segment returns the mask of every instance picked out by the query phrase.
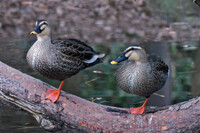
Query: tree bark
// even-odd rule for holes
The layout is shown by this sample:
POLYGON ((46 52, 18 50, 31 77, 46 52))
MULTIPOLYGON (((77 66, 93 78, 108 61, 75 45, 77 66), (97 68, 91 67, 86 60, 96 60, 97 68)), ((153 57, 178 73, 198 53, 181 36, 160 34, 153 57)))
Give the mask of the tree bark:
POLYGON ((88 101, 68 93, 62 91, 60 97, 56 103, 50 101, 45 99, 45 93, 48 88, 55 88, 41 81, 27 75, 23 73, 0 62, 0 102, 11 107, 23 109, 25 111, 29 112, 38 122, 43 128, 49 131, 77 132, 112 132, 119 133, 123 132, 127 133, 140 132, 162 132, 160 131, 179 132, 193 131, 200 132, 200 97, 195 98, 185 102, 174 105, 162 107, 163 108, 151 108, 147 109, 143 115, 133 115, 129 113, 128 109, 124 109, 120 108, 101 105, 93 102, 88 101))

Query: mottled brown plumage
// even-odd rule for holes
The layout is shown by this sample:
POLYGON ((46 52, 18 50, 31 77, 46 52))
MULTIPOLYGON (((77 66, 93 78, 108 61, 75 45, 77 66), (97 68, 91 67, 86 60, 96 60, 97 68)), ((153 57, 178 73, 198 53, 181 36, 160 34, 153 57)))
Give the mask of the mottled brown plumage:
POLYGON ((168 73, 168 68, 166 64, 162 61, 160 57, 156 56, 148 56, 148 58, 147 62, 137 64, 136 62, 128 60, 129 61, 124 62, 124 63, 117 71, 116 76, 117 84, 125 91, 129 93, 130 93, 145 97, 149 97, 151 94, 160 89, 163 87, 166 81, 168 73))
POLYGON ((89 60, 95 55, 98 55, 92 48, 88 46, 84 43, 78 40, 74 39, 58 39, 60 40, 55 40, 49 41, 51 40, 40 41, 36 41, 36 42, 30 49, 27 55, 27 59, 28 63, 34 70, 38 72, 42 75, 48 78, 62 81, 63 80, 72 76, 79 72, 81 70, 101 62, 99 58, 97 58, 94 62, 90 63, 87 63, 84 61, 89 60), (34 55, 37 54, 37 56, 34 55))
MULTIPOLYGON (((51 40, 50 36, 50 29, 46 20, 38 20, 36 23, 35 30, 30 33, 35 34, 37 34, 37 40, 30 49, 27 54, 27 61, 30 66, 36 71, 40 73, 42 75, 48 78, 63 81, 67 78, 68 78, 78 73, 79 71, 91 66, 92 66, 101 62, 99 58, 100 58, 105 55, 101 54, 101 55, 97 53, 89 46, 83 42, 76 39, 59 39, 51 40)), ((51 100, 51 94, 54 92, 51 89, 52 93, 50 91, 49 93, 50 97, 46 97, 54 102, 58 99, 57 94, 56 95, 56 99, 54 96, 51 100)))
POLYGON ((129 93, 130 93, 148 98, 152 94, 156 91, 157 91, 163 87, 168 77, 168 67, 161 58, 155 55, 147 55, 146 53, 140 46, 136 45, 131 45, 133 46, 130 46, 126 49, 125 50, 120 57, 115 60, 115 61, 111 62, 112 64, 116 64, 122 61, 126 60, 119 68, 116 73, 116 77, 117 83, 118 84, 120 88, 129 93))

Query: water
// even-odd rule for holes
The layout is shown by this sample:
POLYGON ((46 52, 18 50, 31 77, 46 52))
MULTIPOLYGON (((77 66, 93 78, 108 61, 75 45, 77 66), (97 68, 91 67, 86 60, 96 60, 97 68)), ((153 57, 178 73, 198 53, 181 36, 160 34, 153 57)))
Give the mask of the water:
POLYGON ((0 132, 3 133, 36 133, 45 133, 46 131, 41 128, 34 118, 29 115, 28 113, 21 111, 14 110, 5 106, 0 105, 0 132))
MULTIPOLYGON (((199 61, 196 57, 199 55, 200 51, 198 48, 200 43, 198 42, 167 43, 161 42, 148 42, 141 45, 149 52, 160 55, 170 66, 170 77, 164 88, 161 91, 157 92, 159 95, 163 95, 165 97, 159 96, 156 94, 152 96, 150 102, 149 100, 149 105, 157 106, 161 106, 169 104, 173 104, 187 100, 195 96, 194 94, 199 94, 198 81, 198 74, 199 70, 194 66, 199 66, 199 61)), ((96 45, 92 46, 95 50, 101 52, 106 53, 106 57, 103 59, 103 63, 87 69, 81 72, 69 79, 67 79, 64 85, 63 90, 86 99, 92 101, 106 105, 130 108, 128 107, 139 106, 144 100, 144 98, 126 93, 116 86, 115 76, 115 72, 118 67, 117 65, 110 65, 109 62, 119 56, 120 54, 128 44, 116 44, 104 45, 96 45)), ((33 40, 18 40, 20 39, 9 40, 6 38, 0 38, 0 60, 5 63, 17 69, 30 75, 40 79, 58 88, 60 81, 50 80, 41 76, 36 73, 27 65, 25 57, 28 50, 33 42, 33 40)), ((1 105, 0 108, 0 132, 40 132, 47 132, 40 128, 35 119, 28 114, 22 111, 17 111, 9 108, 5 106, 1 105)))

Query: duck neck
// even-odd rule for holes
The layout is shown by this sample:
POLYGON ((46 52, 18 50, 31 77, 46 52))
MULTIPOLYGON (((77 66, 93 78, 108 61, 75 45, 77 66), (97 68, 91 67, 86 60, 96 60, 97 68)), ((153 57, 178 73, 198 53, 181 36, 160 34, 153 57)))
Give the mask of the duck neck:
POLYGON ((142 63, 147 62, 147 57, 146 53, 142 54, 141 53, 140 60, 137 60, 142 63))
POLYGON ((48 36, 41 36, 37 35, 37 40, 40 41, 51 41, 50 37, 48 36))
POLYGON ((134 62, 136 65, 139 65, 143 63, 146 63, 146 60, 138 60, 134 62))

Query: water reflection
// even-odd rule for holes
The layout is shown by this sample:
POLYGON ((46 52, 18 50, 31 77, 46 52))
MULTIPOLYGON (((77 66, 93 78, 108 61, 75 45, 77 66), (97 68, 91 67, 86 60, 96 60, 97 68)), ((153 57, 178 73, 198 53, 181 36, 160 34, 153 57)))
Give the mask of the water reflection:
MULTIPOLYGON (((170 77, 164 88, 157 92, 159 94, 164 95, 164 97, 156 95, 152 95, 151 100, 149 100, 149 105, 153 105, 160 106, 166 105, 183 101, 193 97, 193 91, 195 95, 200 93, 198 87, 200 86, 198 81, 199 77, 199 65, 200 60, 198 58, 194 59, 197 53, 197 57, 200 53, 200 50, 197 50, 199 42, 168 43, 158 42, 149 42, 147 43, 143 43, 142 45, 148 53, 152 53, 160 55, 171 68, 171 73, 172 81, 170 77), (192 78, 192 76, 195 71, 195 73, 192 78), (192 86, 192 92, 191 91, 192 86)), ((145 98, 126 93, 116 86, 115 76, 115 72, 118 67, 117 65, 110 65, 109 62, 117 57, 124 49, 129 44, 119 44, 115 44, 107 45, 97 45, 93 46, 94 50, 106 53, 107 56, 104 58, 103 63, 87 69, 81 72, 69 79, 67 79, 64 85, 63 90, 91 101, 102 104, 120 107, 126 107, 139 106, 144 100, 145 98)), ((35 73, 27 64, 25 58, 27 52, 33 42, 31 39, 30 41, 24 40, 9 40, 5 38, 0 40, 0 59, 1 61, 30 75, 40 79, 56 87, 58 87, 60 83, 59 81, 51 80, 43 77, 35 73)), ((21 111, 15 111, 11 109, 4 106, 0 106, 0 132, 12 132, 14 128, 16 132, 45 132, 44 130, 39 128, 37 123, 32 117, 25 113, 21 111)))
POLYGON ((46 133, 46 131, 41 128, 34 118, 29 115, 29 114, 22 111, 20 111, 14 110, 5 106, 0 105, 0 132, 3 133, 28 133, 46 133))

